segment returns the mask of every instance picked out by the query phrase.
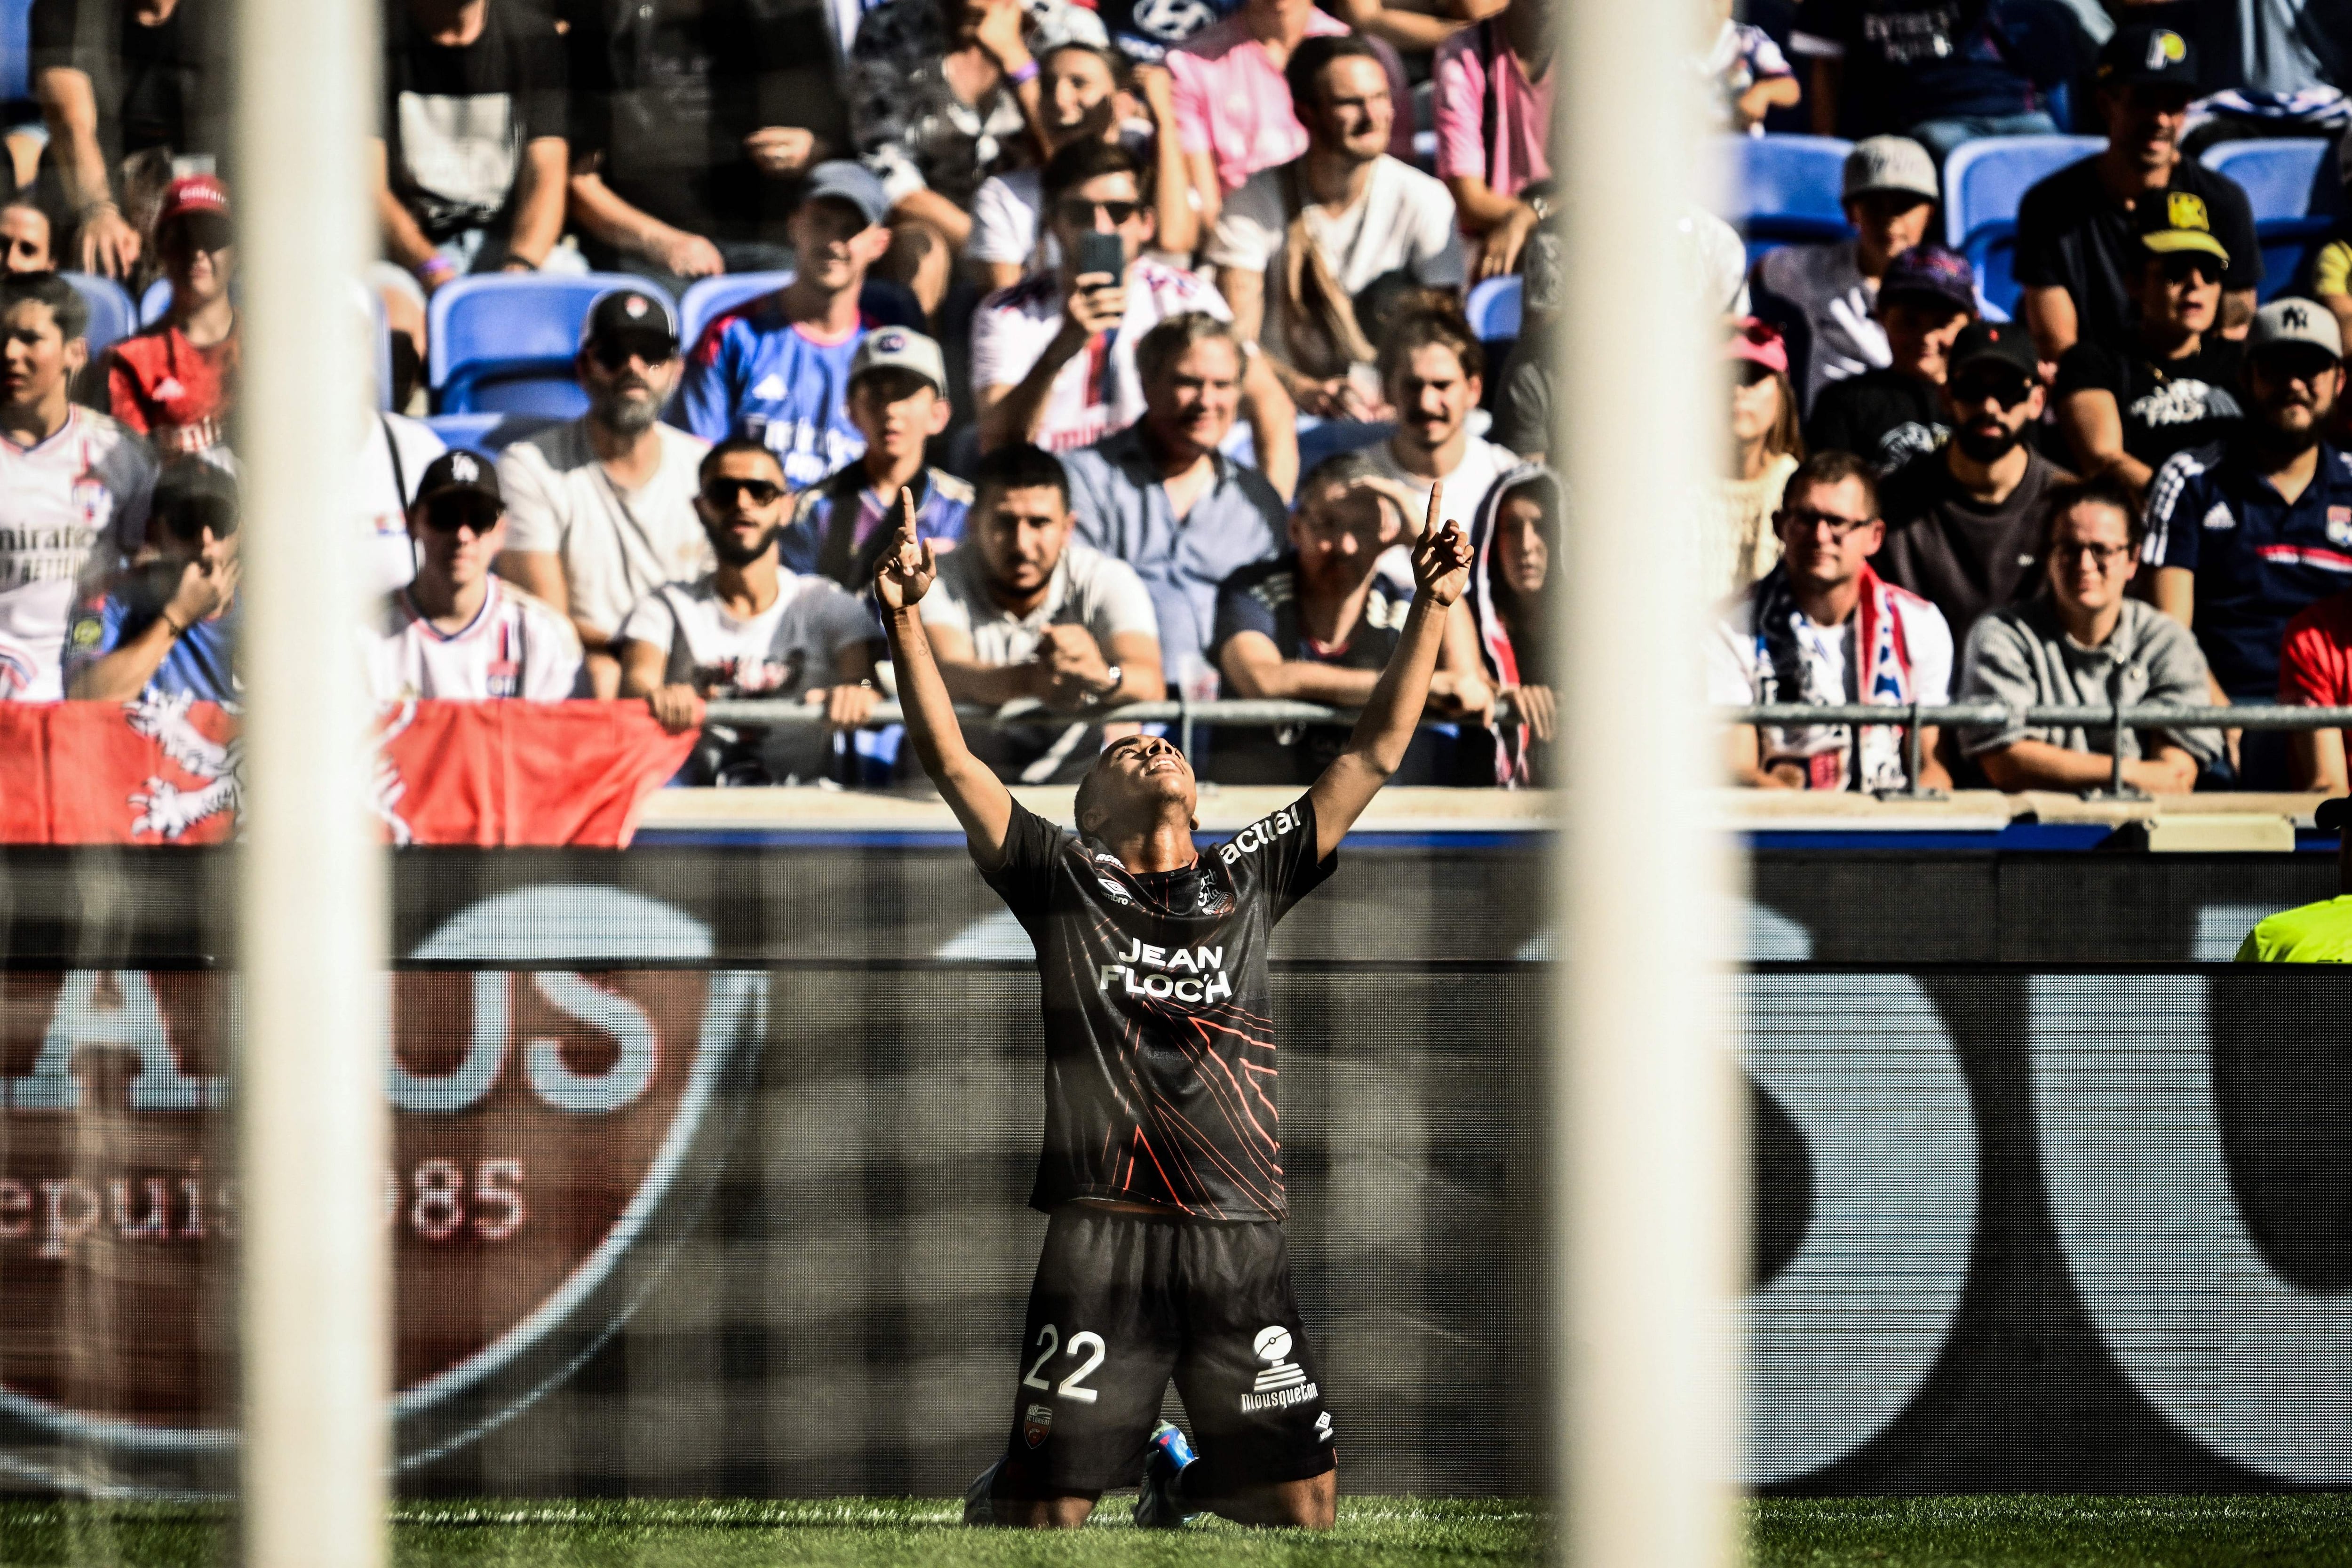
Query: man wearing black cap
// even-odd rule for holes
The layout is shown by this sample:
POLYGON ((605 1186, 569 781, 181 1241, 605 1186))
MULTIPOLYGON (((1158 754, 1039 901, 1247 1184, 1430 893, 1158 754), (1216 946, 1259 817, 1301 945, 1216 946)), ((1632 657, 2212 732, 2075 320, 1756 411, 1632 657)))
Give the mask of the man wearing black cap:
POLYGON ((2338 834, 2339 895, 2268 917, 2252 930, 2234 957, 2239 963, 2352 963, 2352 799, 2338 797, 2321 802, 2315 812, 2315 825, 2320 831, 2338 834))
POLYGON ((667 582, 693 580, 710 568, 709 548, 695 510, 697 468, 709 444, 660 421, 682 368, 675 322, 669 303, 656 292, 625 286, 596 300, 583 324, 574 371, 590 405, 583 416, 508 447, 497 464, 511 521, 498 573, 571 619, 583 647, 592 692, 603 698, 618 694, 620 672, 614 638, 632 605, 667 582))
POLYGON ((568 619, 520 589, 500 582, 490 571, 504 539, 505 504, 496 470, 487 458, 458 448, 434 461, 422 476, 408 520, 418 555, 415 581, 388 596, 362 644, 370 688, 378 703, 415 699, 562 700, 575 695, 583 661, 579 642, 568 619))
MULTIPOLYGON (((2271 702, 2279 690, 2282 647, 2290 617, 2352 584, 2352 457, 2321 438, 2343 389, 2342 335, 2331 312, 2309 300, 2282 298, 2261 309, 2248 335, 2242 388, 2248 415, 2225 440, 2179 452, 2159 468, 2149 488, 2143 560, 2156 566, 2155 603, 2197 633, 2219 689, 2234 701, 2271 702)), ((2241 778, 2252 787, 2284 787, 2286 746, 2274 736, 2248 734, 2241 749, 2241 778)))
POLYGON ((1916 458, 1888 478, 1882 487, 1882 510, 1888 536, 1874 564, 1883 579, 1928 599, 1944 614, 1956 641, 1963 643, 1977 618, 1989 609, 2014 602, 2038 582, 2043 502, 2051 488, 2071 477, 2022 443, 2025 432, 2040 416, 2044 405, 2032 342, 2020 323, 1979 321, 1963 329, 1952 347, 1942 403, 1952 434, 1940 451, 1916 458))
POLYGON ((2058 422, 2080 469, 2087 475, 2111 475, 2142 497, 2157 466, 2178 451, 2214 441, 2242 411, 2231 391, 2239 377, 2243 345, 2219 333, 2218 315, 2230 254, 2212 231, 2204 199, 2183 190, 2140 201, 2133 213, 2143 257, 2132 279, 2138 317, 2132 338, 2122 345, 2080 341, 2060 359, 2056 388, 2058 422))
POLYGON ((187 693, 198 700, 235 701, 241 694, 232 661, 238 611, 238 502, 236 480, 207 460, 183 457, 162 470, 151 500, 147 538, 157 558, 116 574, 77 612, 66 642, 66 694, 75 700, 128 700, 150 690, 164 694, 187 693))
POLYGON ((2079 340, 2117 347, 2129 341, 2136 279, 2145 252, 2134 229, 2133 215, 2140 201, 2161 193, 2185 192, 2204 202, 2210 228, 2226 254, 2221 327, 2225 335, 2241 336, 2253 311, 2263 266, 2248 198, 2234 182, 2181 155, 2179 142, 2189 100, 2197 95, 2196 53, 2185 38, 2168 27, 2138 23, 2119 28, 2099 53, 2096 100, 2109 139, 2103 152, 2048 176, 2029 190, 2019 208, 2014 276, 2023 287, 2023 312, 2044 361, 2055 362, 2079 340))
POLYGON ((1829 384, 1815 405, 1803 432, 1809 450, 1843 449, 1866 458, 1884 475, 1917 457, 1934 452, 1949 433, 1942 407, 1942 389, 1948 376, 1948 355, 1961 331, 1977 317, 1973 269, 1966 258, 1939 245, 1925 244, 1907 249, 1889 263, 1875 296, 1874 312, 1888 349, 1890 364, 1829 384))

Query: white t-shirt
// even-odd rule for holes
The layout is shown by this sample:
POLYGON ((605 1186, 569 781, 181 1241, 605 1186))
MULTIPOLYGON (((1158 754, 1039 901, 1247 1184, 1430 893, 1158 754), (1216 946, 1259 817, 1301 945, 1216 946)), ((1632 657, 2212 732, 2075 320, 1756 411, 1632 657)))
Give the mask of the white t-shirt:
MULTIPOLYGON (((1142 256, 1125 270, 1129 306, 1118 329, 1075 354, 1060 370, 1049 395, 1036 444, 1055 451, 1075 450, 1133 424, 1144 411, 1143 395, 1134 360, 1135 344, 1163 319, 1195 310, 1230 321, 1231 310, 1218 290, 1193 274, 1142 256)), ((1047 270, 1034 275, 982 301, 972 325, 971 381, 973 387, 1013 386, 1027 375, 1059 331, 1065 314, 1059 274, 1047 270)))
POLYGON ((60 700, 63 696, 62 664, 62 643, 42 650, 5 637, 0 637, 0 701, 47 702, 60 700))
POLYGON ((31 655, 39 668, 61 666, 63 644, 79 584, 111 572, 145 542, 147 511, 158 464, 145 444, 109 416, 74 405, 58 432, 27 450, 0 436, 0 636, 31 655))
POLYGON ((659 467, 641 489, 624 490, 593 455, 583 417, 508 447, 497 465, 509 514, 507 550, 557 553, 562 563, 573 616, 609 635, 617 631, 635 605, 665 584, 690 582, 713 568, 709 543, 694 506, 699 464, 710 443, 663 423, 653 426, 663 450, 659 467))
POLYGON ((706 697, 790 700, 838 681, 840 652, 854 644, 880 639, 874 617, 858 600, 828 578, 782 572, 779 596, 767 609, 748 620, 739 620, 727 610, 716 586, 715 572, 689 583, 673 583, 650 593, 630 610, 621 626, 619 637, 669 650, 674 676, 684 676, 706 697))
POLYGON ((1857 241, 1781 247, 1765 254, 1756 264, 1757 284, 1766 292, 1803 313, 1811 346, 1798 390, 1807 409, 1826 384, 1892 364, 1891 349, 1882 325, 1875 317, 1876 289, 1859 271, 1857 241))
MULTIPOLYGON (((1461 460, 1453 470, 1444 476, 1444 494, 1439 521, 1456 522, 1465 540, 1469 537, 1481 503, 1498 478, 1520 465, 1518 457, 1481 437, 1472 436, 1467 439, 1461 460)), ((1383 441, 1365 450, 1381 476, 1403 487, 1415 499, 1411 525, 1417 531, 1425 516, 1431 482, 1401 468, 1388 442, 1383 441)))
MULTIPOLYGON (((972 229, 964 252, 966 259, 985 263, 1010 263, 1030 268, 1039 245, 1042 200, 1042 171, 1031 167, 992 176, 980 184, 971 206, 972 229)), ((1049 235, 1044 239, 1047 250, 1058 250, 1049 235)), ((1038 270, 1052 267, 1052 262, 1037 261, 1038 270)))
MULTIPOLYGON (((1310 199, 1302 205, 1306 226, 1339 286, 1351 296, 1388 272, 1403 269, 1422 285, 1458 289, 1467 278, 1466 262, 1453 198, 1442 182, 1389 155, 1377 159, 1361 200, 1334 216, 1310 199)), ((1286 216, 1283 168, 1262 169, 1226 199, 1204 257, 1210 264, 1265 275, 1268 321, 1263 336, 1291 359, 1281 288, 1289 219, 1286 216)))
POLYGON ((425 469, 447 449, 445 443, 427 425, 402 415, 383 413, 371 424, 361 452, 358 475, 362 519, 371 542, 369 563, 371 592, 384 595, 408 584, 414 578, 415 558, 404 512, 425 469), (398 467, 396 471, 391 447, 397 443, 398 467))
POLYGON ((982 552, 977 547, 955 551, 941 563, 938 583, 920 603, 919 613, 924 624, 955 628, 971 639, 978 663, 1002 667, 1028 661, 1048 626, 1083 625, 1096 639, 1107 661, 1112 658, 1112 637, 1132 632, 1158 637, 1156 618, 1148 590, 1131 565, 1073 540, 1066 545, 1037 609, 1019 616, 995 602, 987 593, 982 552))
POLYGON ((379 704, 413 699, 473 700, 514 698, 541 701, 564 700, 573 695, 582 666, 582 647, 569 620, 530 595, 493 575, 486 579, 485 601, 470 624, 454 634, 442 634, 422 615, 406 587, 388 595, 377 623, 364 640, 370 689, 379 704))

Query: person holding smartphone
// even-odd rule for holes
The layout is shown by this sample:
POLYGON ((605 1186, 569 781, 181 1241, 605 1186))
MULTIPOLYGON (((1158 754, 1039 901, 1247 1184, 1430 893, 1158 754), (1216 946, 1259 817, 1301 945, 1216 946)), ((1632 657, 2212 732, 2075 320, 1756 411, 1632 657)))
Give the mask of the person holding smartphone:
MULTIPOLYGON (((1046 224, 1062 260, 982 301, 972 325, 971 366, 982 451, 1029 442, 1058 453, 1085 447, 1136 423, 1145 410, 1145 395, 1135 361, 1135 344, 1162 320, 1192 311, 1230 321, 1232 310, 1213 286, 1183 268, 1140 254, 1155 235, 1148 167, 1129 149, 1090 139, 1066 145, 1045 166, 1041 184, 1046 224)), ((1296 475, 1295 408, 1264 365, 1253 363, 1244 382, 1242 409, 1252 426, 1263 468, 1289 479, 1296 475)))

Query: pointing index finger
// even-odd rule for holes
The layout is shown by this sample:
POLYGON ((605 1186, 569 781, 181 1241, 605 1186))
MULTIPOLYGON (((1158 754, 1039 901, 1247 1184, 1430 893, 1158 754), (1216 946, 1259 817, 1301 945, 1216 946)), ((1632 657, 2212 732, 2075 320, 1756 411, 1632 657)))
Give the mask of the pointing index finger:
POLYGON ((1439 527, 1442 506, 1443 479, 1433 481, 1431 489, 1424 522, 1424 532, 1433 534, 1439 527))
POLYGON ((909 487, 902 486, 900 492, 902 513, 902 530, 910 536, 917 531, 917 515, 915 502, 909 487))

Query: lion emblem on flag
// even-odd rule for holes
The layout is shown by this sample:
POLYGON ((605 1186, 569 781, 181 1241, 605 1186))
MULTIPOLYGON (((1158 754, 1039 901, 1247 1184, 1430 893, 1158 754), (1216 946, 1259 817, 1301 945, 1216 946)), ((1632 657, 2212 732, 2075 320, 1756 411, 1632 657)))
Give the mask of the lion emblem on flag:
POLYGON ((154 833, 167 841, 177 840, 202 823, 225 814, 234 819, 242 803, 242 742, 236 735, 217 742, 197 726, 191 714, 192 692, 159 693, 151 689, 125 708, 133 731, 157 742, 167 762, 194 782, 193 786, 157 773, 149 777, 127 797, 135 814, 131 831, 134 836, 154 833))

